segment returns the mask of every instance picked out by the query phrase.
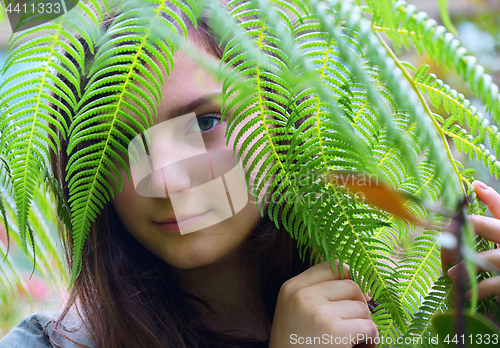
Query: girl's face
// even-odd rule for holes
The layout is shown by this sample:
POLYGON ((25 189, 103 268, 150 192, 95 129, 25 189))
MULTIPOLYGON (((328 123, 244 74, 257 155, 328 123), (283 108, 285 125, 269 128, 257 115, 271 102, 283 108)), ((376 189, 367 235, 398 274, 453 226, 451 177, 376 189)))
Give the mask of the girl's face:
MULTIPOLYGON (((169 165, 163 170, 155 170, 151 175, 147 188, 153 194, 148 196, 138 192, 132 177, 128 181, 126 171, 119 167, 125 183, 121 193, 116 193, 112 203, 125 228, 144 246, 157 256, 175 268, 186 269, 209 265, 236 255, 239 246, 244 242, 260 219, 260 207, 256 208, 252 198, 248 194, 248 201, 241 210, 229 218, 205 228, 194 228, 194 232, 183 234, 175 230, 175 222, 163 226, 159 222, 174 218, 182 220, 182 216, 191 218, 179 223, 179 228, 184 224, 196 226, 196 220, 205 219, 218 219, 223 205, 228 203, 210 196, 206 190, 204 195, 181 195, 190 191, 202 175, 198 172, 205 170, 201 159, 199 169, 192 162, 188 165, 169 165), (176 194, 184 198, 176 201, 176 194), (154 191, 167 193, 154 195, 154 191)), ((209 153, 222 153, 224 149, 232 152, 232 140, 226 147, 225 134, 227 120, 219 125, 221 105, 222 82, 218 82, 186 54, 178 50, 174 56, 174 68, 168 77, 164 71, 165 84, 162 88, 162 98, 157 109, 158 118, 153 116, 154 126, 161 125, 167 134, 174 127, 176 120, 180 120, 188 114, 195 112, 198 124, 197 130, 191 139, 203 140, 204 146, 209 153)), ((154 138, 148 152, 152 157, 164 158, 184 152, 188 153, 193 150, 183 142, 167 145, 160 140, 156 146, 154 138)), ((205 52, 200 52, 208 59, 216 60, 215 57, 205 52)))

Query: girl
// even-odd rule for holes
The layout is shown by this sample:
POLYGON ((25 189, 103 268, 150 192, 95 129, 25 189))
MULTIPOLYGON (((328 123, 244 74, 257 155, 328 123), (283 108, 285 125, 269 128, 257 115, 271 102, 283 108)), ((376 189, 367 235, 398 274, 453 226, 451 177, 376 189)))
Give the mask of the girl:
MULTIPOLYGON (((327 336, 347 338, 342 345, 326 344, 332 347, 375 347, 365 341, 378 337, 377 327, 371 319, 367 295, 362 293, 358 285, 349 279, 349 270, 344 266, 344 280, 326 261, 312 266, 300 260, 297 245, 284 228, 278 228, 250 201, 231 218, 187 234, 179 233, 180 222, 198 219, 205 211, 191 211, 185 206, 185 219, 180 219, 172 204, 172 194, 189 190, 193 185, 193 172, 182 168, 172 169, 167 179, 160 170, 152 173, 147 189, 150 195, 139 194, 132 180, 128 180, 124 168, 120 171, 125 179, 124 187, 105 208, 92 225, 82 256, 82 270, 69 294, 69 299, 64 309, 56 314, 38 312, 26 318, 0 341, 0 348, 45 347, 159 348, 164 347, 259 347, 282 348, 300 346, 305 338, 327 336), (355 343, 349 338, 364 336, 355 343)), ((169 76, 163 71, 165 80, 154 126, 194 112, 207 150, 232 150, 233 138, 226 147, 224 135, 227 122, 220 123, 222 83, 208 74, 185 53, 177 51, 174 57, 174 69, 169 76)), ((207 24, 207 18, 202 17, 197 30, 190 26, 188 38, 207 60, 221 60, 222 53, 207 24)), ((500 221, 485 217, 475 217, 473 221, 478 233, 495 242, 500 242, 500 221)), ((480 199, 487 204, 495 218, 500 218, 500 195, 476 181, 475 186, 480 199)), ((61 150, 51 157, 53 174, 64 184, 68 159, 64 143, 61 150)), ((480 287, 481 297, 489 296, 499 289, 497 278, 490 278, 480 287)), ((68 233, 63 239, 70 269, 71 265, 72 238, 68 233)), ((496 251, 483 255, 500 266, 500 254, 496 251)), ((207 208, 208 213, 217 211, 219 202, 215 201, 207 208)), ((158 153, 166 154, 166 149, 157 148, 158 153)), ((306 260, 315 251, 307 250, 306 260)), ((307 347, 326 346, 322 343, 307 347)), ((69 190, 64 186, 67 200, 69 190)))

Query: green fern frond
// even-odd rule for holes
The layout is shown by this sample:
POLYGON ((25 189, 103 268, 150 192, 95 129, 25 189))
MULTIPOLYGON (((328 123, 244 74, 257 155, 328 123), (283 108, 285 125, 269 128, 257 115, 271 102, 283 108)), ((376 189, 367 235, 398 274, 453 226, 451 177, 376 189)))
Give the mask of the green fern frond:
POLYGON ((438 0, 438 3, 440 11, 442 21, 444 25, 449 31, 455 35, 459 35, 455 27, 452 22, 448 8, 448 0, 438 0))
MULTIPOLYGON (((7 212, 2 197, 0 197, 0 212, 2 219, 2 225, 4 226, 5 230, 7 243, 6 248, 5 254, 6 256, 9 252, 10 246, 10 233, 7 215, 7 212)), ((3 260, 4 262, 5 260, 5 256, 3 260)))
POLYGON ((420 306, 420 302, 419 297, 427 294, 432 285, 437 279, 441 271, 440 252, 440 246, 438 242, 440 231, 431 230, 427 230, 420 236, 416 238, 414 243, 409 251, 404 254, 398 266, 398 275, 403 279, 397 292, 400 294, 403 305, 409 310, 413 315, 420 306))
POLYGON ((87 0, 85 1, 80 1, 76 6, 80 6, 83 11, 90 17, 96 17, 97 21, 94 22, 98 23, 102 23, 106 15, 112 14, 112 9, 116 8, 121 2, 120 0, 87 0))
MULTIPOLYGON (((272 64, 278 64, 283 71, 290 69, 282 63, 288 60, 285 51, 278 51, 274 45, 277 39, 272 36, 278 34, 272 23, 274 22, 265 17, 279 16, 279 14, 270 10, 266 12, 250 3, 233 1, 231 5, 235 6, 232 14, 234 18, 239 18, 238 28, 246 28, 244 35, 240 34, 231 36, 224 50, 222 61, 230 61, 230 64, 236 66, 229 78, 225 79, 223 87, 223 118, 231 107, 236 109, 228 123, 226 134, 226 140, 235 135, 233 151, 240 145, 242 151, 248 151, 248 155, 242 161, 243 166, 249 164, 246 179, 249 186, 250 176, 254 175, 254 196, 259 197, 266 183, 270 184, 269 188, 263 194, 265 200, 273 191, 282 192, 291 181, 287 174, 285 161, 286 147, 277 144, 278 141, 290 140, 290 132, 287 128, 288 121, 286 117, 284 107, 289 103, 292 89, 284 75, 275 74, 276 70, 272 64), (249 55, 256 51, 262 51, 262 55, 256 54, 259 59, 248 61, 249 55), (252 15, 257 11, 261 11, 267 15, 257 19, 252 15), (250 121, 235 134, 236 127, 246 120, 250 121), (254 173, 260 161, 265 158, 258 172, 254 173), (243 93, 241 87, 244 83, 247 87, 247 92, 243 93), (257 127, 252 133, 248 134, 249 129, 253 126, 257 127), (247 51, 241 52, 242 47, 252 47, 247 51), (235 96, 228 104, 228 97, 233 95, 235 96), (249 162, 252 156, 258 153, 256 157, 249 162)), ((274 214, 271 208, 270 215, 275 222, 279 224, 279 215, 274 214)), ((216 12, 220 16, 223 10, 219 7, 216 12)))
MULTIPOLYGON (((354 172, 374 177, 401 193, 416 197, 403 203, 405 209, 418 220, 431 220, 427 204, 443 201, 446 207, 454 206, 462 194, 471 194, 475 174, 454 158, 446 140, 454 139, 458 150, 481 160, 494 176, 498 176, 500 147, 499 131, 461 95, 422 68, 401 61, 391 47, 413 44, 436 61, 454 65, 462 80, 469 82, 497 121, 500 117, 498 87, 452 35, 402 0, 365 1, 366 7, 356 0, 231 0, 224 6, 218 1, 183 0, 113 1, 87 0, 59 19, 14 35, 4 72, 25 62, 32 66, 9 75, 0 86, 1 131, 0 157, 6 176, 0 176, 5 205, 0 204, 0 211, 14 243, 19 244, 42 273, 62 265, 47 261, 58 252, 50 232, 58 229, 60 220, 47 218, 53 210, 73 237, 73 265, 70 288, 81 271, 82 253, 92 223, 124 184, 123 172, 131 176, 125 159, 129 140, 153 125, 166 76, 173 70, 174 53, 187 36, 189 19, 196 28, 200 14, 208 18, 224 51, 220 66, 205 64, 219 77, 224 76, 221 117, 229 117, 225 140, 234 139, 233 152, 239 151, 255 201, 271 201, 266 210, 274 224, 284 226, 298 244, 302 259, 310 249, 313 264, 321 258, 350 265, 350 277, 379 304, 371 315, 383 336, 393 338, 429 335, 431 315, 449 307, 451 284, 447 278, 437 279, 440 268, 436 231, 427 231, 401 256, 397 247, 415 231, 415 226, 356 199, 356 194, 325 180, 331 171, 354 172), (68 142, 67 176, 57 183, 48 166, 49 149, 57 153, 60 148, 59 137, 68 142), (53 192, 56 203, 46 203, 38 185, 53 192), (431 104, 436 108, 443 106, 449 116, 445 118, 432 112, 431 104), (64 198, 63 187, 69 187, 69 199, 64 198), (389 43, 381 33, 389 33, 389 43), (485 148, 489 140, 492 154, 485 148)), ((0 272, 0 298, 15 282, 15 266, 6 264, 6 272, 0 272)), ((476 196, 469 208, 470 213, 485 214, 476 196)), ((490 250, 493 244, 477 237, 476 250, 490 250)), ((499 309, 494 302, 479 302, 479 310, 499 309)), ((480 274, 478 280, 492 274, 480 274)))
POLYGON ((495 156, 491 154, 489 150, 482 144, 478 144, 480 141, 480 137, 473 138, 466 130, 455 124, 452 124, 449 128, 443 127, 443 131, 448 137, 452 138, 458 151, 469 155, 471 159, 476 155, 477 159, 481 161, 485 167, 490 171, 491 175, 494 175, 498 180, 500 166, 500 162, 496 160, 495 156))
MULTIPOLYGON (((30 231, 27 239, 30 243, 29 248, 24 254, 45 279, 53 279, 53 277, 58 275, 58 271, 62 271, 62 262, 60 250, 58 248, 56 239, 57 233, 57 221, 55 216, 51 216, 48 212, 53 211, 52 200, 45 190, 44 187, 37 185, 33 194, 34 196, 33 203, 30 208, 28 220, 28 231, 30 231)), ((2 189, 3 199, 4 199, 8 224, 11 229, 11 236, 15 245, 22 246, 23 241, 21 240, 20 233, 19 224, 15 217, 15 214, 17 209, 15 201, 6 191, 2 189)))
POLYGON ((437 108, 442 105, 450 115, 441 125, 443 132, 454 141, 458 151, 467 154, 472 158, 476 155, 479 160, 489 169, 491 174, 498 178, 500 166, 500 162, 496 160, 500 154, 500 135, 496 126, 492 125, 464 96, 441 81, 433 74, 425 74, 426 68, 425 66, 416 73, 415 80, 420 89, 427 93, 433 105, 437 108), (486 147, 486 136, 487 136, 493 151, 493 155, 486 147), (462 127, 466 125, 471 129, 470 133, 462 127))
POLYGON ((394 320, 397 328, 402 331, 405 326, 405 316, 395 290, 395 279, 392 266, 393 261, 383 254, 390 254, 388 245, 373 237, 374 232, 382 226, 387 225, 383 219, 386 215, 366 205, 356 201, 351 195, 343 193, 336 186, 331 185, 322 191, 324 192, 313 191, 311 199, 319 195, 303 213, 312 238, 317 238, 316 244, 320 246, 320 253, 330 260, 338 259, 340 263, 345 263, 351 265, 351 278, 359 284, 363 292, 370 290, 371 297, 384 308, 373 318, 381 330, 385 325, 388 314, 394 320))
MULTIPOLYGON (((64 277, 61 253, 57 246, 56 235, 56 217, 53 213, 53 208, 47 191, 37 188, 34 192, 34 199, 29 216, 29 223, 28 227, 29 233, 30 248, 34 253, 36 249, 36 254, 28 252, 24 254, 44 279, 55 285, 59 284, 60 276, 64 277)), ((23 275, 16 263, 19 259, 19 256, 13 259, 7 248, 0 240, 0 304, 7 314, 13 310, 13 306, 19 295, 24 293, 31 305, 32 295, 28 288, 23 275)), ((15 203, 10 194, 8 186, 2 186, 1 190, 0 199, 5 228, 11 230, 7 237, 7 243, 11 239, 14 245, 21 246, 22 242, 19 236, 18 224, 15 218, 16 208, 15 203)))
POLYGON ((434 336, 434 333, 431 328, 431 319, 434 315, 445 312, 451 306, 452 298, 453 282, 447 277, 442 277, 437 280, 429 293, 425 298, 423 304, 413 318, 412 322, 404 338, 408 338, 408 342, 413 342, 409 345, 405 345, 405 347, 417 348, 418 347, 433 348, 438 346, 429 339, 434 336))
POLYGON ((54 193, 57 207, 57 217, 61 219, 64 224, 69 231, 72 231, 71 220, 71 214, 69 206, 64 196, 62 188, 60 184, 49 170, 45 169, 42 180, 41 181, 54 193))
MULTIPOLYGON (((327 113, 330 105, 322 100, 322 93, 317 93, 311 88, 292 93, 297 96, 296 100, 306 99, 294 104, 293 113, 285 120, 280 113, 272 113, 273 109, 282 110, 282 106, 289 98, 287 94, 290 89, 285 78, 280 79, 266 72, 274 68, 257 61, 250 65, 246 62, 244 73, 251 76, 244 81, 254 85, 255 92, 237 101, 243 106, 233 114, 234 123, 229 124, 227 138, 231 137, 241 119, 253 113, 258 112, 257 116, 250 121, 250 125, 257 125, 260 129, 253 134, 261 134, 261 138, 254 142, 253 147, 248 144, 255 139, 250 135, 250 141, 244 142, 245 150, 249 152, 242 165, 259 149, 259 154, 249 166, 251 172, 264 155, 268 156, 256 177, 254 188, 258 188, 254 194, 259 194, 265 180, 260 180, 264 173, 272 178, 269 192, 276 192, 284 197, 290 192, 292 200, 299 202, 292 209, 286 204, 288 200, 282 199, 273 205, 269 205, 269 216, 275 216, 280 206, 290 215, 283 222, 302 244, 308 238, 320 238, 312 243, 322 247, 319 252, 329 259, 339 258, 340 262, 357 260, 361 263, 354 268, 360 272, 353 277, 358 280, 364 279, 363 288, 372 287, 375 297, 387 307, 388 313, 400 318, 399 325, 404 326, 403 316, 399 303, 392 290, 391 275, 380 269, 382 257, 378 253, 382 247, 372 240, 367 244, 369 237, 367 230, 384 224, 373 217, 380 213, 375 210, 367 210, 365 219, 358 219, 352 216, 352 210, 342 212, 344 206, 340 203, 334 211, 331 203, 325 206, 316 196, 325 196, 329 193, 324 191, 324 184, 316 182, 318 191, 311 190, 311 183, 296 182, 290 183, 291 176, 285 173, 294 173, 294 179, 312 173, 319 175, 337 167, 344 168, 348 167, 361 168, 363 161, 350 140, 340 131, 343 127, 332 122, 331 116, 327 113), (290 147, 274 146, 277 140, 287 139, 289 129, 294 129, 290 147), (267 82, 272 77, 273 86, 268 82, 265 86, 274 90, 275 94, 261 96, 261 80, 267 82), (292 126, 304 115, 314 115, 305 120, 296 130, 292 126), (318 222, 326 219, 324 226, 334 225, 332 229, 324 227, 320 229, 318 222), (275 122, 265 117, 266 113, 274 116, 275 122), (265 109, 262 105, 264 99, 271 108, 265 109), (341 236, 332 235, 340 230, 344 231, 341 236), (288 155, 284 163, 283 152, 288 155), (256 103, 258 107, 246 108, 256 103), (343 230, 339 227, 348 224, 343 230), (352 235, 356 236, 355 240, 350 239, 352 235), (307 192, 301 191, 307 187, 307 192), (267 125, 273 123, 272 128, 267 125), (287 130, 281 129, 285 125, 287 130)), ((345 95, 340 87, 348 80, 338 69, 333 69, 336 62, 329 57, 335 57, 338 51, 324 35, 311 37, 297 35, 305 45, 307 62, 317 67, 316 72, 320 82, 327 81, 333 95, 340 98, 345 95)), ((263 51, 269 48, 265 43, 278 32, 263 19, 259 21, 252 18, 253 29, 249 33, 263 51)), ((237 56, 243 61, 248 58, 243 54, 237 55, 238 42, 233 43, 230 41, 224 57, 237 56)), ((306 32, 303 28, 311 28, 311 22, 305 22, 297 26, 297 33, 306 32)), ((236 147, 239 140, 248 129, 244 127, 236 136, 236 147)), ((283 57, 273 49, 268 51, 275 53, 274 62, 283 57)), ((230 86, 236 79, 226 82, 226 86, 230 86)), ((226 93, 233 94, 236 88, 226 93)), ((272 11, 265 14, 268 19, 272 11)), ((305 70, 309 65, 303 64, 305 70)), ((344 73, 351 73, 344 69, 344 73)))
POLYGON ((3 225, 5 228, 7 242, 6 249, 6 254, 8 254, 10 247, 10 233, 6 207, 5 208, 3 197, 4 194, 12 196, 13 194, 13 188, 11 184, 12 177, 10 168, 8 163, 4 155, 0 153, 0 186, 3 190, 2 196, 0 199, 0 212, 2 219, 3 225))
MULTIPOLYGON (((487 108, 487 112, 491 113, 496 121, 500 121, 500 98, 498 85, 494 84, 491 76, 485 73, 484 68, 478 64, 477 58, 469 54, 468 50, 462 46, 459 40, 443 26, 438 25, 436 21, 429 18, 427 14, 423 12, 419 12, 415 6, 409 5, 403 0, 393 0, 392 10, 394 14, 398 19, 396 26, 397 29, 403 29, 403 31, 397 30, 398 37, 407 36, 405 43, 412 42, 422 56, 424 49, 429 57, 439 63, 444 62, 448 68, 453 67, 463 80, 469 84, 474 92, 482 101, 487 108)), ((372 6, 371 11, 374 15, 373 22, 374 29, 380 31, 392 31, 384 17, 377 16, 376 10, 372 6)))
MULTIPOLYGON (((164 2, 152 1, 138 9, 137 1, 127 1, 122 4, 121 13, 111 24, 102 40, 89 71, 89 80, 78 106, 79 111, 71 124, 68 151, 70 155, 67 178, 70 195, 71 221, 74 244, 74 265, 70 282, 70 287, 80 272, 81 262, 81 253, 91 224, 99 212, 114 194, 113 186, 120 192, 123 184, 123 179, 115 160, 126 170, 128 179, 130 177, 129 168, 121 156, 127 154, 127 150, 118 139, 124 136, 131 138, 153 125, 152 114, 157 115, 153 100, 141 89, 146 88, 158 103, 161 96, 160 85, 163 81, 159 68, 149 57, 157 57, 163 69, 170 73, 173 51, 176 46, 177 34, 172 24, 164 18, 164 14, 171 15, 186 36, 186 26, 178 15, 164 2), (158 31, 168 32, 161 41, 157 35, 158 31), (132 115, 136 114, 144 123, 139 123, 132 115), (131 101, 138 102, 139 109, 133 106, 131 101), (134 96, 136 92, 144 101, 134 96), (149 64, 152 70, 146 68, 145 63, 149 64), (84 142, 91 144, 82 148, 84 142), (127 125, 128 120, 133 126, 127 125)), ((183 6, 181 10, 189 7, 183 6)))
MULTIPOLYGON (((377 111, 369 101, 367 97, 366 88, 362 85, 356 82, 349 84, 350 92, 348 97, 351 107, 348 111, 350 111, 353 126, 369 148, 373 149, 374 145, 380 138, 383 127, 378 120, 377 111)), ((380 72, 372 67, 366 66, 366 72, 371 75, 370 79, 374 82, 386 104, 390 106, 393 111, 400 109, 388 87, 380 80, 380 72)), ((398 123, 398 118, 393 118, 397 129, 400 130, 398 123)), ((395 144, 388 139, 388 143, 395 144)))
MULTIPOLYGON (((440 232, 432 230, 427 230, 420 236, 416 238, 414 243, 410 249, 404 254, 398 263, 397 274, 398 279, 397 286, 397 293, 406 312, 412 318, 422 305, 421 301, 428 293, 439 276, 441 271, 440 250, 438 239, 440 232)), ((385 337, 391 337, 396 338, 393 320, 388 324, 380 334, 385 337)), ((401 331, 400 335, 404 336, 406 331, 401 331)))
MULTIPOLYGON (((418 174, 421 178, 424 184, 418 184, 413 175, 408 176, 406 180, 395 188, 412 196, 420 199, 421 201, 430 203, 437 202, 443 193, 443 179, 436 175, 434 163, 427 158, 419 163, 418 168, 418 174)), ((394 217, 391 217, 388 222, 392 226, 380 228, 375 234, 373 238, 381 239, 390 245, 396 246, 405 238, 414 231, 415 226, 398 220, 394 217)), ((422 206, 419 202, 408 200, 404 203, 405 208, 419 221, 424 221, 429 214, 426 208, 422 206)))
MULTIPOLYGON (((416 100, 416 96, 412 93, 407 93, 408 89, 402 86, 401 82, 407 80, 400 75, 401 72, 406 78, 404 69, 400 71, 394 67, 395 63, 397 67, 400 63, 387 45, 377 34, 373 32, 370 24, 366 23, 360 13, 356 12, 360 9, 350 2, 342 2, 341 6, 345 6, 345 10, 339 12, 349 16, 346 20, 347 24, 355 25, 352 29, 359 33, 359 41, 365 44, 369 48, 366 53, 366 56, 372 64, 376 63, 378 68, 383 72, 382 76, 383 80, 391 90, 397 103, 401 109, 408 110, 412 122, 417 121, 417 132, 420 136, 421 142, 428 144, 430 157, 438 164, 436 167, 438 174, 449 179, 450 186, 447 186, 447 199, 454 203, 457 197, 453 193, 459 188, 455 170, 447 166, 442 166, 441 163, 449 163, 449 160, 445 160, 445 154, 442 150, 442 145, 432 142, 428 142, 429 138, 437 139, 434 132, 437 131, 435 124, 431 125, 431 119, 421 116, 425 114, 422 108, 422 104, 416 100), (391 72, 393 75, 384 75, 385 72, 391 72), (379 50, 374 48, 379 46, 379 50)), ((398 139, 397 143, 402 149, 404 154, 412 152, 407 147, 405 142, 400 136, 398 132, 394 132, 394 127, 388 129, 388 135, 395 133, 398 139)), ((414 173, 416 170, 416 163, 410 160, 408 163, 414 173)), ((381 122, 385 125, 391 124, 388 122, 381 122)), ((361 72, 355 71, 357 75, 361 75, 361 72)), ((332 30, 337 26, 331 25, 332 30)), ((337 4, 334 0, 333 3, 337 4)))
MULTIPOLYGON (((386 132, 382 131, 381 133, 373 144, 374 161, 376 166, 380 171, 383 181, 396 188, 401 184, 407 180, 409 176, 414 177, 416 176, 412 170, 406 164, 406 154, 402 153, 401 148, 387 140, 386 132)), ((418 158, 422 153, 422 148, 417 135, 415 122, 411 123, 408 115, 401 112, 393 115, 394 120, 412 152, 413 157, 418 158)))
POLYGON ((11 168, 21 237, 23 248, 27 252, 26 239, 27 220, 35 183, 39 175, 47 165, 48 153, 46 143, 55 151, 60 146, 58 138, 54 132, 47 127, 48 122, 53 125, 66 137, 68 128, 63 117, 51 106, 51 102, 69 112, 68 108, 51 96, 49 92, 62 90, 63 101, 71 108, 75 106, 77 96, 60 80, 54 72, 58 72, 70 81, 76 91, 80 90, 79 68, 83 68, 83 47, 72 37, 72 33, 65 29, 65 16, 58 20, 28 30, 15 37, 11 44, 9 56, 3 70, 5 70, 22 63, 32 63, 36 66, 15 73, 5 80, 0 88, 4 88, 8 82, 13 82, 14 86, 0 93, 0 104, 4 109, 1 116, 2 137, 1 148, 11 168), (12 48, 27 35, 35 34, 42 30, 49 30, 53 33, 36 38, 12 48), (60 53, 59 49, 66 49, 70 46, 65 42, 69 42, 77 48, 69 50, 69 55, 79 66, 60 53), (26 75, 30 75, 30 79, 26 81, 26 75))

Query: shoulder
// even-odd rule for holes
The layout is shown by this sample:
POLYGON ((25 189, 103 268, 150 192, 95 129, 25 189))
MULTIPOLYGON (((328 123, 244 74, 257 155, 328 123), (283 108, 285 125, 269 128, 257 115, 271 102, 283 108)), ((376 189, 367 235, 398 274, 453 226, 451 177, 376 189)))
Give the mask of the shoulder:
POLYGON ((20 322, 4 337, 0 341, 0 348, 43 347, 53 347, 48 338, 46 330, 48 324, 51 320, 51 312, 38 311, 26 317, 20 322))
MULTIPOLYGON (((53 324, 61 312, 38 311, 24 318, 4 337, 0 339, 0 348, 54 348, 50 341, 49 337, 51 336, 53 324)), ((86 345, 92 347, 81 322, 76 314, 70 311, 63 322, 62 328, 64 331, 64 335, 78 342, 86 345)), ((58 334, 54 333, 53 337, 58 344, 65 348, 75 348, 79 346, 69 340, 62 337, 58 334)))

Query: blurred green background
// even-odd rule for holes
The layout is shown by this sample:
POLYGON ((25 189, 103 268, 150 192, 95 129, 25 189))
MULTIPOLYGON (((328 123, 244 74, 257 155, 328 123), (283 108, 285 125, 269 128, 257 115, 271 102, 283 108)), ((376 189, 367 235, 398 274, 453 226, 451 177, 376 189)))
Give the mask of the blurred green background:
MULTIPOLYGON (((0 283, 0 338, 4 335, 24 317, 37 310, 47 310, 52 311, 60 309, 64 303, 66 284, 63 276, 54 271, 59 269, 60 259, 48 260, 29 280, 32 269, 32 258, 28 257, 18 248, 11 241, 9 254, 12 262, 0 262, 0 274, 7 274, 12 271, 11 267, 17 267, 18 274, 22 274, 24 286, 13 289, 17 296, 13 299, 9 299, 12 289, 6 291, 9 285, 0 283)), ((500 0, 449 0, 452 20, 459 33, 459 38, 465 47, 475 54, 488 73, 494 76, 496 84, 500 85, 500 0)), ((402 58, 417 66, 427 64, 431 65, 431 70, 441 79, 466 96, 479 111, 486 115, 484 108, 480 102, 471 98, 469 88, 451 74, 442 66, 436 66, 426 57, 419 57, 415 51, 401 51, 402 58)), ((500 191, 499 181, 491 176, 477 160, 470 160, 454 153, 468 167, 476 168, 477 172, 476 177, 500 191)), ((46 248, 50 252, 59 248, 56 232, 57 221, 43 221, 39 227, 49 232, 49 240, 39 241, 41 246, 46 248)), ((435 0, 408 0, 408 2, 417 6, 419 10, 424 11, 439 22, 440 14, 435 0)), ((0 25, 0 65, 5 61, 8 42, 11 32, 10 25, 6 22, 0 25)), ((40 191, 37 206, 40 211, 56 211, 51 197, 40 191)), ((0 224, 0 251, 6 252, 6 240, 5 229, 0 224)), ((0 84, 4 78, 0 75, 0 84)))

